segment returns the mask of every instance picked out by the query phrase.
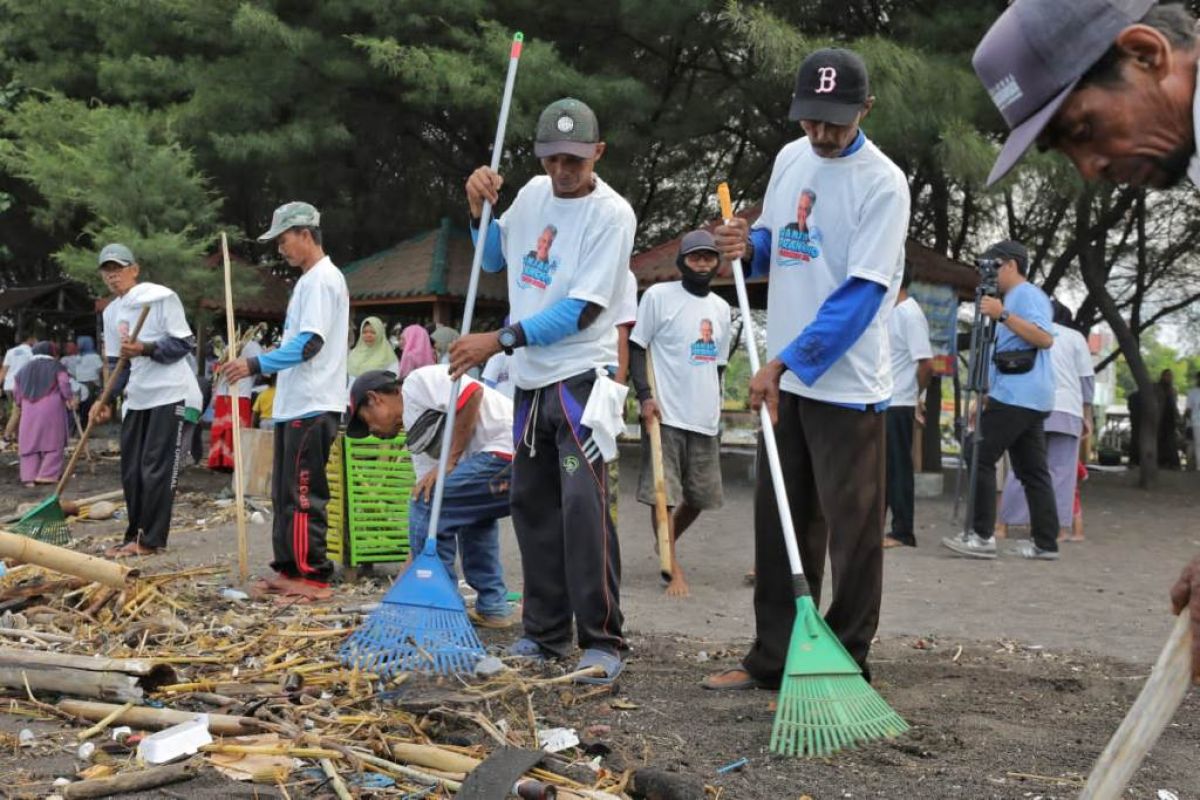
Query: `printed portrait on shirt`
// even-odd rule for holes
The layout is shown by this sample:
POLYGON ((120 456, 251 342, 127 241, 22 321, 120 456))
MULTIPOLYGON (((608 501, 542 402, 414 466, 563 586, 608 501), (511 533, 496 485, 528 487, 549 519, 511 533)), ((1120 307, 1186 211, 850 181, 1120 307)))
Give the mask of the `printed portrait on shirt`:
POLYGON ((822 236, 812 217, 817 198, 815 191, 806 188, 799 194, 796 204, 796 221, 788 224, 779 232, 778 259, 780 266, 796 266, 820 257, 820 246, 822 242, 822 236))
POLYGON ((715 362, 718 357, 718 348, 715 336, 714 325, 711 319, 705 318, 700 321, 699 328, 699 338, 693 342, 690 348, 690 361, 694 364, 703 364, 715 362))
POLYGON ((552 282, 553 276, 559 266, 558 259, 552 256, 550 252, 558 232, 555 225, 546 225, 537 239, 534 249, 525 255, 522 260, 522 272, 519 284, 521 288, 535 288, 546 289, 552 282))

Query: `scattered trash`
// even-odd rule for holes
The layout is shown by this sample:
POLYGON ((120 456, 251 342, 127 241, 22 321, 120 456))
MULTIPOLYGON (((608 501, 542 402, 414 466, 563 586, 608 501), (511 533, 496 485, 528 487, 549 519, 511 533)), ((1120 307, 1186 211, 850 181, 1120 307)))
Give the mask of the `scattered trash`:
POLYGON ((550 753, 557 753, 578 746, 580 742, 575 730, 570 728, 551 728, 537 731, 539 747, 550 753))
POLYGON ((234 601, 243 601, 249 599, 249 595, 245 592, 232 588, 222 588, 218 595, 223 599, 234 601))
POLYGON ((701 650, 696 655, 695 660, 700 663, 704 663, 710 660, 709 655, 707 651, 701 650))
POLYGON ((77 757, 83 761, 90 761, 96 750, 96 746, 91 742, 83 742, 77 750, 77 757))
POLYGON ((111 729, 111 739, 116 742, 123 743, 132 735, 133 731, 129 726, 121 726, 111 729))
POLYGON ((18 737, 19 745, 23 747, 29 747, 33 745, 36 739, 36 737, 32 730, 26 728, 20 731, 18 737))
POLYGON ((363 772, 351 778, 346 782, 351 785, 361 787, 367 789, 386 789, 395 786, 396 782, 394 778, 379 773, 363 772))
POLYGON ((723 775, 743 769, 748 763, 748 759, 744 757, 718 768, 716 772, 723 775))
POLYGON ((257 525, 262 525, 266 523, 266 516, 260 511, 256 510, 249 515, 249 523, 257 525))
POLYGON ((1180 800, 1177 794, 1170 790, 1164 789, 1159 789, 1157 792, 1157 800, 1180 800))
POLYGON ((585 728, 585 735, 592 737, 600 737, 609 735, 611 732, 611 726, 603 724, 595 724, 585 728))
POLYGON ((475 667, 475 674, 481 677, 489 677, 501 673, 507 668, 501 659, 495 656, 486 656, 477 663, 475 667))
POLYGON ((201 746, 212 743, 213 739, 209 731, 209 716, 201 713, 196 719, 164 729, 142 739, 138 747, 138 756, 148 764, 164 764, 183 756, 196 754, 201 746))
POLYGON ((7 570, 6 563, 2 560, 0 560, 0 577, 2 577, 6 574, 7 570))
POLYGON ((632 702, 624 698, 618 698, 610 702, 610 707, 616 710, 636 710, 641 707, 637 704, 632 702))
POLYGON ((64 786, 69 784, 72 782, 69 778, 63 777, 59 777, 54 779, 52 785, 57 786, 64 786))
POLYGON ((202 527, 206 526, 207 522, 207 518, 198 518, 195 522, 197 526, 202 527))

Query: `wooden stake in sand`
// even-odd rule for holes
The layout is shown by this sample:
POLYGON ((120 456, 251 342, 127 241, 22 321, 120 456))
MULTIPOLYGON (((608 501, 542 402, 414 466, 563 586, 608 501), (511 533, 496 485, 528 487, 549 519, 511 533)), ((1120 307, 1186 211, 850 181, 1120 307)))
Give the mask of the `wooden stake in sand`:
MULTIPOLYGON (((240 584, 245 585, 248 581, 248 546, 244 497, 242 478, 243 467, 238 382, 233 380, 229 384, 234 462, 233 486, 235 493, 239 573, 240 584)), ((237 358, 238 347, 232 291, 231 267, 226 234, 221 232, 221 245, 224 268, 224 281, 227 324, 227 361, 231 362, 237 358)))

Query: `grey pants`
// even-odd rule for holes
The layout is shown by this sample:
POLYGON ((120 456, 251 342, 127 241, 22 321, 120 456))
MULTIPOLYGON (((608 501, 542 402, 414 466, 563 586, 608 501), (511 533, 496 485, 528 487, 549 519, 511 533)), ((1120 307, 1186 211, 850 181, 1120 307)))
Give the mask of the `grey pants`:
POLYGON ((608 470, 591 438, 591 430, 579 423, 595 377, 591 371, 533 391, 518 389, 515 398, 514 431, 515 451, 511 491, 511 512, 521 555, 524 582, 523 624, 525 636, 560 658, 569 654, 574 616, 579 647, 616 653, 624 648, 620 602, 620 553, 615 524, 610 511, 608 470))

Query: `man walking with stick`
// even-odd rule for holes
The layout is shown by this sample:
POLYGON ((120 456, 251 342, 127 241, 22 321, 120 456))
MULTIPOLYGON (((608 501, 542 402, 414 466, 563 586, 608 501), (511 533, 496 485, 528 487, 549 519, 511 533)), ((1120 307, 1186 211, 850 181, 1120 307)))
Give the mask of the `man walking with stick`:
MULTIPOLYGON (((702 511, 720 508, 723 500, 721 476, 719 431, 722 400, 721 378, 729 357, 731 318, 729 303, 709 290, 720 263, 720 254, 710 232, 698 229, 683 236, 676 262, 683 280, 653 285, 643 294, 631 340, 631 376, 646 427, 656 418, 661 425, 672 557, 672 577, 665 591, 669 596, 686 597, 690 591, 677 557, 677 542, 702 511), (652 368, 658 395, 652 396, 648 372, 652 368)), ((657 534, 658 520, 654 512, 655 497, 650 436, 643 434, 638 500, 651 507, 652 524, 657 534)))
MULTIPOLYGON (((814 601, 819 600, 827 551, 831 559, 835 583, 826 621, 869 680, 868 651, 878 623, 882 586, 884 491, 884 415, 892 390, 886 323, 901 282, 910 204, 908 186, 902 172, 859 129, 873 104, 865 62, 855 53, 842 49, 824 49, 807 56, 799 69, 789 117, 799 121, 805 136, 786 145, 776 159, 759 219, 750 231, 744 220, 730 220, 716 230, 716 242, 726 259, 744 258, 752 274, 769 274, 767 353, 771 360, 751 379, 751 403, 756 409, 765 402, 771 413, 803 567, 814 601)), ((756 641, 739 668, 708 677, 703 686, 718 690, 780 685, 796 612, 795 595, 771 478, 767 469, 759 469, 755 499, 756 641)), ((760 463, 767 463, 760 439, 760 463)))
MULTIPOLYGON (((609 378, 609 367, 618 363, 616 327, 600 316, 617 302, 632 251, 637 220, 630 206, 594 172, 605 149, 594 112, 578 99, 568 98, 550 104, 539 117, 534 149, 546 174, 529 180, 507 211, 477 235, 485 236, 483 269, 496 272, 507 267, 511 324, 497 331, 463 336, 451 348, 451 374, 456 377, 501 351, 513 353, 515 451, 511 496, 512 513, 525 578, 523 616, 524 635, 509 652, 531 658, 568 656, 573 616, 583 654, 578 668, 598 667, 603 675, 586 681, 609 683, 620 673, 625 646, 619 600, 620 566, 619 546, 609 506, 608 472, 591 430, 580 422, 590 404, 605 402, 624 392, 609 378)), ((503 178, 487 166, 471 174, 465 188, 473 220, 481 219, 484 200, 496 205, 503 178)))
POLYGON ((348 290, 342 274, 323 250, 319 211, 307 202, 290 202, 276 209, 269 230, 259 237, 259 242, 273 242, 288 265, 301 270, 288 305, 280 347, 256 357, 242 357, 223 365, 220 373, 230 384, 254 374, 278 374, 273 411, 275 426, 272 502, 274 513, 272 577, 264 580, 265 591, 315 600, 329 597, 333 565, 326 556, 327 508, 329 493, 326 465, 341 415, 345 408, 349 318, 348 290))

